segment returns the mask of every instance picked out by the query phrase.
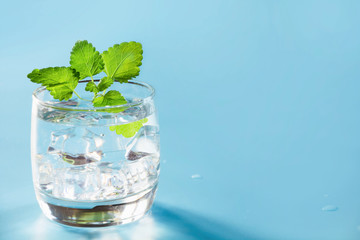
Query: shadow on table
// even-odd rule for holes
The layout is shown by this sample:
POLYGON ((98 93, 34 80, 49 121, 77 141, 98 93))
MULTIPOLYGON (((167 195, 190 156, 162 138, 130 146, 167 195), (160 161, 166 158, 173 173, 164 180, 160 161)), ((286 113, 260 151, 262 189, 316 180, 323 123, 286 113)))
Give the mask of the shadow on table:
MULTIPOLYGON (((137 222, 121 226, 91 229, 89 228, 83 228, 65 227, 47 220, 39 211, 35 210, 36 214, 29 212, 34 210, 35 206, 25 209, 17 210, 16 223, 14 217, 9 220, 6 228, 0 220, 1 227, 0 230, 0 239, 33 239, 40 240, 51 239, 55 240, 60 239, 64 239, 68 240, 73 239, 100 240, 104 240, 109 239, 114 240, 139 239, 144 240, 181 239, 185 240, 198 239, 216 240, 221 239, 254 240, 256 239, 246 235, 235 229, 205 217, 194 214, 190 212, 158 204, 154 204, 151 213, 137 222)), ((16 212, 12 212, 13 217, 16 212)))

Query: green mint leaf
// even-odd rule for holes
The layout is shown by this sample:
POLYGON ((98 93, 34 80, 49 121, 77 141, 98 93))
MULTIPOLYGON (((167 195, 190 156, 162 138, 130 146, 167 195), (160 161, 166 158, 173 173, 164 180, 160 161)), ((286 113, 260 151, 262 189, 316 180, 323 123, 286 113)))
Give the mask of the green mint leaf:
POLYGON ((115 90, 112 90, 108 92, 103 96, 98 96, 98 97, 94 99, 93 103, 94 107, 101 107, 118 105, 122 105, 127 103, 127 102, 123 96, 122 97, 121 93, 115 90))
POLYGON ((95 93, 95 94, 99 92, 99 90, 95 83, 91 81, 87 83, 85 89, 87 91, 89 91, 95 93))
POLYGON ((142 54, 143 52, 141 44, 136 42, 124 42, 120 44, 116 44, 112 47, 102 53, 102 57, 104 62, 104 70, 107 76, 120 82, 126 82, 130 79, 139 75, 140 70, 139 66, 141 66, 142 62, 142 54))
POLYGON ((139 130, 143 125, 143 124, 147 122, 148 120, 149 119, 145 118, 138 121, 126 124, 121 125, 111 126, 109 127, 111 131, 116 131, 116 134, 120 135, 120 134, 124 136, 126 138, 130 138, 134 136, 139 130))
POLYGON ((83 79, 87 77, 93 76, 99 73, 103 70, 104 62, 103 64, 102 58, 100 54, 91 43, 87 43, 89 42, 85 40, 83 41, 77 41, 74 46, 71 53, 70 59, 70 63, 71 67, 75 69, 76 71, 80 73, 80 79, 83 79))
POLYGON ((74 90, 78 83, 79 78, 79 74, 75 70, 68 67, 51 67, 38 70, 40 69, 35 69, 29 74, 27 76, 32 82, 39 83, 46 87, 50 92, 50 93, 55 99, 62 100, 67 100, 71 98, 74 90))
POLYGON ((98 85, 98 89, 99 91, 103 91, 105 90, 113 84, 114 80, 111 78, 107 77, 103 77, 98 85))

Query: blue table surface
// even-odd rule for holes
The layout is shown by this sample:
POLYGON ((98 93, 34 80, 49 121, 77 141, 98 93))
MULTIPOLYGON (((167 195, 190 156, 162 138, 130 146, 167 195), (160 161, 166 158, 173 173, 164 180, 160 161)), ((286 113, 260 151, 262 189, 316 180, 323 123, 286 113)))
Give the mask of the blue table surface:
POLYGON ((0 25, 0 91, 1 95, 0 142, 1 159, 0 176, 0 239, 228 239, 258 240, 262 239, 291 240, 351 240, 360 239, 360 55, 360 1, 188 1, 65 1, 7 1, 1 4, 0 25), (152 84, 157 90, 156 98, 161 128, 161 177, 157 198, 150 214, 138 222, 123 226, 98 229, 80 229, 63 227, 45 219, 37 205, 32 185, 30 155, 30 129, 31 95, 36 86, 25 77, 35 68, 68 65, 70 51, 75 41, 86 38, 101 51, 116 43, 134 40, 143 43, 144 57, 139 80, 152 84))

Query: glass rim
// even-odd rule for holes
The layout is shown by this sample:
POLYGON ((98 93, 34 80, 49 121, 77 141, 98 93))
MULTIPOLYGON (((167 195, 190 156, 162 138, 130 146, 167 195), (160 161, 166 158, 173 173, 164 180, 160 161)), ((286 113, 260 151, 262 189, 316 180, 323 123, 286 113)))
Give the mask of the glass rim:
MULTIPOLYGON (((141 105, 142 104, 146 101, 151 100, 154 98, 155 94, 155 90, 151 85, 141 81, 139 81, 130 80, 126 83, 121 83, 124 84, 132 84, 143 87, 149 90, 149 95, 145 97, 141 98, 139 98, 140 100, 133 103, 128 103, 120 105, 109 106, 101 107, 96 107, 92 106, 87 108, 67 105, 61 106, 55 106, 60 102, 45 101, 39 98, 39 93, 40 93, 47 90, 45 86, 42 86, 35 89, 32 94, 33 98, 37 101, 38 104, 55 109, 67 111, 94 111, 94 112, 98 111, 102 112, 111 109, 124 108, 128 108, 141 105)), ((90 80, 82 80, 77 83, 86 83, 92 81, 90 80)), ((99 82, 101 80, 97 79, 93 81, 95 82, 99 82)))

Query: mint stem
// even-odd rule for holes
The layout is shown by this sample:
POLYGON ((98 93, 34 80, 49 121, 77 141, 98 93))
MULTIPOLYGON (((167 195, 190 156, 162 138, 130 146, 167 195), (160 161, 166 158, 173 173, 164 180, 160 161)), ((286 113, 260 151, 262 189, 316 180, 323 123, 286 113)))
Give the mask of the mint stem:
POLYGON ((73 93, 75 93, 75 94, 78 98, 82 100, 91 102, 91 100, 85 99, 79 96, 79 95, 74 89, 73 93))

